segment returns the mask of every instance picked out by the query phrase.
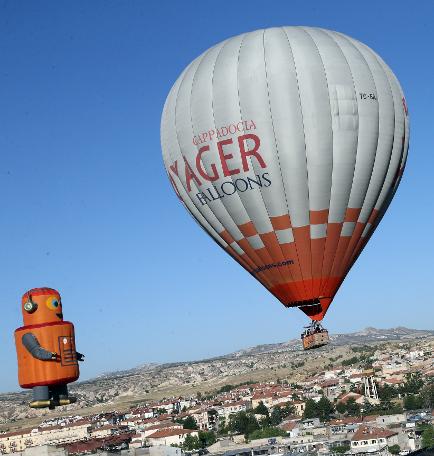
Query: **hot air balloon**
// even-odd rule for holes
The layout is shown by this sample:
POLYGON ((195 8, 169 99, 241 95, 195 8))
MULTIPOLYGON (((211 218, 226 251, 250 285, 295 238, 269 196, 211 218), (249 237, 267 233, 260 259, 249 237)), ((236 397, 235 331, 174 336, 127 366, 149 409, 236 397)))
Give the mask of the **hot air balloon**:
POLYGON ((172 87, 165 103, 161 124, 161 141, 164 162, 169 179, 178 197, 197 222, 213 239, 287 307, 297 307, 310 317, 312 324, 303 334, 305 349, 327 343, 328 335, 320 324, 341 284, 385 213, 399 185, 406 161, 409 137, 409 119, 404 95, 397 79, 381 58, 366 45, 341 33, 312 27, 281 27, 254 31, 231 38, 207 50, 186 68, 172 87))
POLYGON ((33 399, 29 405, 33 408, 54 408, 61 405, 66 405, 76 402, 76 398, 68 395, 67 384, 76 381, 79 377, 78 361, 84 361, 84 355, 76 351, 75 342, 74 327, 72 323, 63 320, 62 304, 60 294, 54 289, 44 287, 29 290, 22 296, 22 309, 24 324, 25 325, 15 330, 15 340, 18 364, 18 379, 21 387, 32 389, 33 399))

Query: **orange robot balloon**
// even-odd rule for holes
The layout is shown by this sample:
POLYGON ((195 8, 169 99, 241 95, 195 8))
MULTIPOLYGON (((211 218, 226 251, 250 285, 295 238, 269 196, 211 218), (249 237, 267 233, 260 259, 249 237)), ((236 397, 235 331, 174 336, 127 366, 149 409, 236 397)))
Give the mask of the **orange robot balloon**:
POLYGON ((60 294, 56 290, 49 288, 34 288, 25 293, 22 298, 22 309, 24 325, 15 330, 15 340, 18 362, 18 376, 20 387, 33 390, 33 399, 29 405, 33 408, 53 408, 60 405, 69 405, 77 400, 68 395, 67 384, 76 381, 79 377, 79 370, 78 361, 83 361, 84 355, 76 351, 75 342, 74 327, 72 323, 63 320, 62 304, 60 294))

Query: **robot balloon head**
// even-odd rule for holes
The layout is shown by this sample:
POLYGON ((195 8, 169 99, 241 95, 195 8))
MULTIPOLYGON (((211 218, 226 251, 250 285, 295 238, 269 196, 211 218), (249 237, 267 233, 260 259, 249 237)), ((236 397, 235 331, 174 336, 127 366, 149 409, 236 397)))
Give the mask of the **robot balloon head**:
POLYGON ((25 293, 22 298, 22 309, 24 324, 24 326, 41 324, 54 322, 58 322, 63 320, 62 306, 60 294, 56 290, 49 288, 34 288, 25 293))

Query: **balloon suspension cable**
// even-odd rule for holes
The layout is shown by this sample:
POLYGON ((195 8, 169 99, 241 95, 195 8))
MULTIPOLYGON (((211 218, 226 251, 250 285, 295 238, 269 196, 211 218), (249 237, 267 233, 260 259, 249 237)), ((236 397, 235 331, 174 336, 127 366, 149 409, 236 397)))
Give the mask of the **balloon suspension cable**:
POLYGON ((306 326, 303 327, 306 329, 318 329, 322 330, 324 329, 321 322, 322 321, 312 320, 310 324, 306 326))
POLYGON ((314 334, 324 333, 328 333, 328 332, 322 325, 322 321, 313 320, 312 321, 309 325, 305 326, 304 327, 304 331, 301 337, 305 337, 314 334))

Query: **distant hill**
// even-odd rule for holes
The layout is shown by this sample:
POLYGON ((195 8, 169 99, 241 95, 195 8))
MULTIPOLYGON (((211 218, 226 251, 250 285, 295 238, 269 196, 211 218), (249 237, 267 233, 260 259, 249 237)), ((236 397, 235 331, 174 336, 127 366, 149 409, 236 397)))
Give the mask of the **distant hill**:
MULTIPOLYGON (((331 340, 330 346, 336 346, 366 344, 376 342, 397 341, 405 339, 413 339, 422 338, 430 336, 434 336, 434 330, 420 330, 401 327, 386 329, 377 329, 372 327, 368 327, 360 331, 352 333, 336 334, 330 336, 331 340)), ((288 350, 301 350, 299 339, 294 339, 286 342, 271 344, 260 345, 241 350, 225 356, 225 358, 243 356, 249 354, 265 353, 271 351, 288 350)))
MULTIPOLYGON (((235 384, 247 381, 267 381, 285 378, 292 382, 300 381, 332 365, 338 359, 342 360, 355 357, 351 347, 363 345, 373 345, 377 349, 388 350, 392 344, 407 344, 411 346, 430 345, 434 346, 434 330, 418 330, 401 327, 389 329, 377 329, 372 327, 353 333, 331 335, 331 344, 318 350, 306 352, 302 350, 300 340, 294 340, 273 344, 260 345, 244 349, 222 356, 204 360, 161 364, 149 363, 126 370, 104 374, 90 380, 76 383, 70 386, 72 393, 79 398, 77 404, 56 410, 55 414, 90 413, 95 410, 126 408, 149 399, 183 395, 194 395, 198 391, 210 393, 226 383, 235 384)), ((29 409, 27 403, 30 399, 30 392, 0 394, 0 424, 10 423, 14 420, 27 419, 49 413, 53 417, 54 412, 41 411, 29 409)))

